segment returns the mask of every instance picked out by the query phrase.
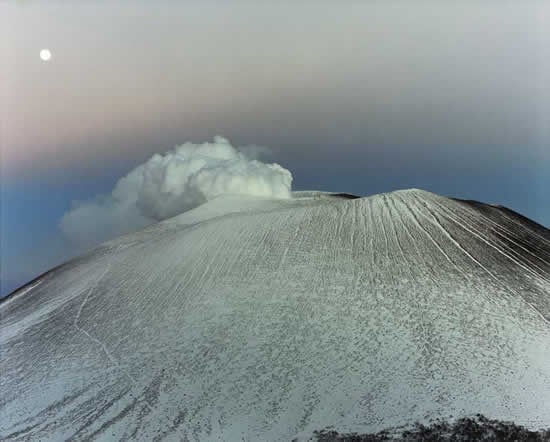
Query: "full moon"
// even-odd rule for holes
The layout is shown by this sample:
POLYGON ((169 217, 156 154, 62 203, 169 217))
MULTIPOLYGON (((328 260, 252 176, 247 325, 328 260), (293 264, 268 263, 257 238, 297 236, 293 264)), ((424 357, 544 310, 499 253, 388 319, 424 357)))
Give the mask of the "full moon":
POLYGON ((47 61, 50 60, 52 55, 49 49, 42 49, 40 52, 40 57, 43 61, 47 61))

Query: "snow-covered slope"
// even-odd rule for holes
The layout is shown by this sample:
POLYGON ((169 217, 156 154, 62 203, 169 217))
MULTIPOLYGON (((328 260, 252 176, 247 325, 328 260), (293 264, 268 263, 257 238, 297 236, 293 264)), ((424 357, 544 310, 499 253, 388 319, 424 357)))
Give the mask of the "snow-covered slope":
POLYGON ((535 428, 550 426, 550 231, 506 209, 445 198, 417 189, 354 199, 304 192, 289 200, 234 197, 216 199, 185 214, 108 243, 42 277, 0 304, 0 438, 39 440, 83 439, 206 440, 286 440, 310 437, 314 431, 331 426, 338 431, 372 432, 438 417, 457 418, 477 413, 535 428))

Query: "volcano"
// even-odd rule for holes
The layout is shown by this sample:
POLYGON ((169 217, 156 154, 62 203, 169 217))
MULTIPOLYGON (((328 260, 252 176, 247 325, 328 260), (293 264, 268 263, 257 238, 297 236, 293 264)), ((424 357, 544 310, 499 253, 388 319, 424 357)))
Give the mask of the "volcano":
POLYGON ((106 439, 129 440, 271 441, 313 438, 316 431, 329 428, 341 433, 371 433, 444 419, 454 420, 479 414, 534 429, 550 426, 550 230, 504 207, 448 198, 414 189, 360 198, 351 195, 295 191, 291 199, 227 196, 216 198, 188 212, 111 241, 43 275, 4 299, 0 305, 0 438, 18 440, 106 439))

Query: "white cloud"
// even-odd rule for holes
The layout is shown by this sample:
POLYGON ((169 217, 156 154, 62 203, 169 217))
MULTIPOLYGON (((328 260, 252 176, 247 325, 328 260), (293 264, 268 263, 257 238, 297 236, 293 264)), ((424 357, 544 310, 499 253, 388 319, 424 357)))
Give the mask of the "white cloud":
POLYGON ((234 148, 226 138, 215 137, 213 142, 200 144, 186 143, 177 147, 163 155, 156 154, 145 163, 137 167, 118 181, 110 195, 102 195, 88 201, 75 203, 73 208, 62 217, 60 227, 64 235, 80 246, 89 246, 138 229, 156 221, 166 219, 191 209, 211 199, 224 194, 242 194, 280 198, 290 198, 292 176, 290 172, 277 164, 267 164, 255 159, 264 150, 256 146, 240 148, 234 148))

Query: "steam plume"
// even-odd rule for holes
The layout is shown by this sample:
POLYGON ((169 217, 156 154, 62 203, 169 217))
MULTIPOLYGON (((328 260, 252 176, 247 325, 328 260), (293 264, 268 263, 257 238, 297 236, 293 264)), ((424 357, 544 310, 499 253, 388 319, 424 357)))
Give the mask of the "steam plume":
POLYGON ((163 155, 155 154, 148 161, 134 169, 118 181, 110 195, 101 195, 91 200, 73 203, 73 208, 62 217, 60 227, 65 236, 81 246, 89 246, 138 229, 154 222, 178 215, 220 195, 227 194, 241 194, 281 198, 289 198, 292 180, 291 172, 277 164, 267 164, 253 158, 263 150, 255 146, 240 148, 233 147, 227 139, 218 136, 214 138, 213 142, 200 144, 186 143, 177 147, 163 155))

